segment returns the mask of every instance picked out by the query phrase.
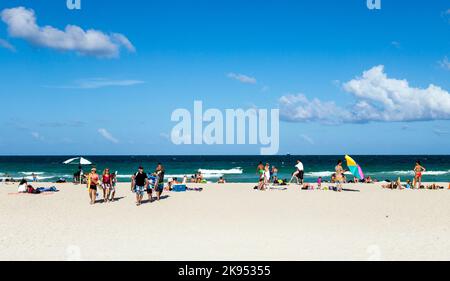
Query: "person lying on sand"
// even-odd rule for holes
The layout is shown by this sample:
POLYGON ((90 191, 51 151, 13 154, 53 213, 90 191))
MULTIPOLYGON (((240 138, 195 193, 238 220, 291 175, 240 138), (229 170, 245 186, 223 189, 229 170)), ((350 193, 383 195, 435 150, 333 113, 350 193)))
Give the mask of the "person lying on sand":
POLYGON ((444 187, 442 186, 440 186, 436 184, 431 184, 433 185, 428 185, 426 188, 430 190, 437 190, 444 189, 444 187))
POLYGON ((27 181, 24 179, 23 178, 19 184, 18 189, 18 193, 27 193, 28 185, 27 181))

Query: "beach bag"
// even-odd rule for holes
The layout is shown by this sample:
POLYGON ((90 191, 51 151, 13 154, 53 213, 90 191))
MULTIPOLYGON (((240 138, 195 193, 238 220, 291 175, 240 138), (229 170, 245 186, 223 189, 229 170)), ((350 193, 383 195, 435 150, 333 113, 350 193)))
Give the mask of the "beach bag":
POLYGON ((175 192, 186 192, 187 190, 187 186, 185 185, 175 185, 172 187, 172 191, 175 192))
POLYGON ((149 186, 150 184, 151 188, 157 187, 156 186, 158 183, 158 177, 151 175, 152 176, 148 176, 149 186))

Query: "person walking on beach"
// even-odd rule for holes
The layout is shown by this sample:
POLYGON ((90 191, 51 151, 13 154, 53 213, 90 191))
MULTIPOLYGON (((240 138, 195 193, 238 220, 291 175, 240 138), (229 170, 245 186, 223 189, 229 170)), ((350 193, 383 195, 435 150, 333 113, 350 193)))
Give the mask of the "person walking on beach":
POLYGON ((258 173, 259 179, 261 179, 264 173, 264 169, 265 169, 263 162, 261 161, 258 165, 256 171, 257 175, 258 173))
POLYGON ((265 191, 270 182, 270 165, 268 164, 265 165, 262 173, 260 176, 259 183, 257 187, 257 189, 261 191, 265 191))
POLYGON ((147 190, 149 182, 148 181, 148 177, 146 173, 144 171, 144 167, 140 166, 137 173, 132 177, 132 191, 135 192, 136 196, 136 205, 139 206, 142 204, 144 193, 147 190))
POLYGON ((116 172, 111 174, 111 182, 110 197, 110 201, 113 202, 115 201, 116 186, 117 180, 117 170, 116 172))
POLYGON ((34 183, 38 182, 38 179, 35 173, 32 173, 32 178, 34 183))
POLYGON ((112 179, 109 168, 108 168, 104 170, 102 178, 102 185, 103 193, 104 203, 108 203, 109 201, 110 192, 112 188, 112 179))
POLYGON ((414 179, 413 188, 416 189, 418 182, 418 189, 420 189, 422 185, 422 179, 423 173, 427 170, 420 164, 422 163, 418 160, 416 163, 414 170, 415 177, 414 179))
POLYGON ((342 192, 343 188, 343 186, 342 186, 345 180, 345 175, 344 175, 346 171, 344 169, 342 165, 343 164, 342 160, 339 160, 336 167, 335 168, 335 181, 337 185, 338 191, 338 192, 342 192))
POLYGON ((303 184, 304 176, 304 167, 303 163, 299 160, 297 160, 297 163, 295 167, 296 169, 296 171, 294 172, 290 182, 288 183, 292 183, 293 180, 296 179, 297 184, 303 184))
POLYGON ((93 205, 95 204, 97 193, 97 187, 99 183, 99 176, 97 173, 97 172, 96 168, 92 168, 90 173, 87 178, 87 185, 89 193, 89 195, 91 200, 90 204, 93 205))
MULTIPOLYGON (((164 188, 164 181, 165 171, 163 165, 159 163, 156 168, 155 172, 153 174, 156 178, 157 176, 157 181, 155 184, 155 192, 157 197, 157 201, 159 201, 164 188)), ((150 191, 150 198, 151 196, 151 189, 149 189, 150 191)))
POLYGON ((272 166, 271 173, 271 182, 276 183, 274 182, 278 182, 278 168, 274 166, 272 166))

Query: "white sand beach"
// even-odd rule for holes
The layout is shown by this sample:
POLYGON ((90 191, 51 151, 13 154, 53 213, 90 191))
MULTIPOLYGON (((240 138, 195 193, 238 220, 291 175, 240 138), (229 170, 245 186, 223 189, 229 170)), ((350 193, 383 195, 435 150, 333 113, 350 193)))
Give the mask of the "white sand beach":
MULTIPOLYGON (((119 202, 90 206, 87 192, 84 186, 69 184, 57 184, 60 193, 45 195, 16 194, 18 186, 0 184, 0 260, 236 260, 261 260, 265 261, 304 260, 450 260, 450 191, 446 182, 444 190, 433 191, 425 190, 383 190, 378 185, 352 184, 345 187, 354 190, 341 193, 329 191, 301 191, 293 185, 286 191, 275 190, 259 192, 252 189, 253 184, 202 185, 204 192, 166 193, 163 200, 138 207, 134 204, 134 195, 129 190, 129 184, 120 184, 118 188, 119 202)), ((52 186, 55 184, 36 184, 35 186, 52 186)))

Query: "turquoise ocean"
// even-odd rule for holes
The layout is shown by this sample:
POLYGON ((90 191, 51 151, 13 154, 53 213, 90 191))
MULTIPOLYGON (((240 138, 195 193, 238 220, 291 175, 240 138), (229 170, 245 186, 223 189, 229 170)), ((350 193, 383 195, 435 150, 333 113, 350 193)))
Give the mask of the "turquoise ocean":
MULTIPOLYGON (((283 156, 83 156, 94 163, 100 171, 107 167, 118 172, 118 180, 126 183, 141 164, 148 172, 152 172, 158 163, 162 163, 166 170, 166 178, 173 177, 181 178, 185 175, 190 176, 200 170, 208 181, 215 182, 220 177, 224 177, 229 182, 253 182, 257 181, 256 167, 260 161, 279 168, 279 178, 289 178, 294 169, 296 160, 300 159, 305 167, 305 177, 307 182, 315 182, 318 177, 329 178, 338 160, 344 160, 344 156, 296 156, 287 155, 283 156)), ((396 180, 399 176, 403 180, 413 177, 413 169, 416 160, 420 160, 427 170, 424 176, 424 181, 433 182, 450 182, 450 156, 365 156, 351 155, 361 167, 366 175, 379 180, 396 180)), ((40 181, 52 182, 64 178, 70 181, 77 170, 77 165, 66 165, 61 164, 72 156, 0 156, 0 179, 11 177, 18 179, 24 178, 31 179, 32 173, 36 174, 40 181)), ((85 166, 83 170, 88 170, 91 166, 85 166)))

